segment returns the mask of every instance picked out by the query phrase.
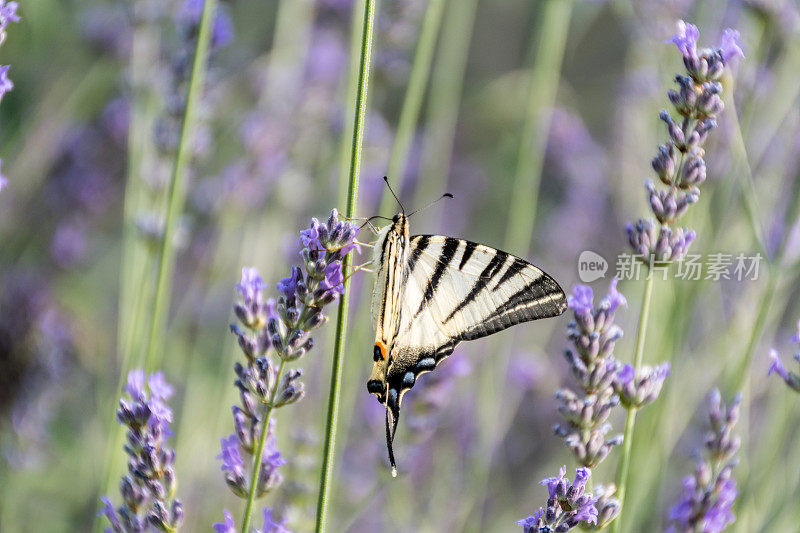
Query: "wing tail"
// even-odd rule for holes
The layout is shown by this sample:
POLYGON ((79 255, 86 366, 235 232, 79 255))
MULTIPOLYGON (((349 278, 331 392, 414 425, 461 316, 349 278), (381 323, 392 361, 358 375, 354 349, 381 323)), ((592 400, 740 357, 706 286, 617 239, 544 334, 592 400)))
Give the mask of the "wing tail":
POLYGON ((396 463, 393 451, 393 441, 398 422, 399 414, 399 408, 395 411, 394 409, 390 410, 388 403, 386 405, 386 415, 385 419, 386 427, 386 437, 389 460, 391 465, 392 473, 392 477, 397 477, 397 472, 396 463))

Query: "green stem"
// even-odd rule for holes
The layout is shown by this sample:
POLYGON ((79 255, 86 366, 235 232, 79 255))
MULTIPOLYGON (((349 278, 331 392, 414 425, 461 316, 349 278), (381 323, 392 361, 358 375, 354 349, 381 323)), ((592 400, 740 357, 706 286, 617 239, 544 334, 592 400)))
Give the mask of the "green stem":
POLYGON ((277 392, 285 365, 285 360, 281 359, 281 362, 277 372, 275 381, 270 394, 261 426, 261 432, 253 460, 253 469, 244 516, 243 515, 241 533, 247 533, 250 525, 253 507, 256 497, 258 482, 260 476, 263 452, 269 431, 269 422, 277 392))
POLYGON ((512 250, 527 250, 530 245, 538 203, 538 197, 551 116, 559 83, 572 9, 572 0, 548 0, 542 6, 543 12, 539 38, 534 40, 531 48, 532 66, 530 74, 526 117, 518 149, 517 163, 512 194, 510 199, 509 216, 505 246, 512 250))
MULTIPOLYGON (((624 509, 624 503, 632 446, 632 439, 637 408, 630 408, 627 414, 622 443, 623 448, 617 475, 617 496, 621 508, 624 509)), ((647 325, 654 281, 654 276, 650 272, 646 280, 644 295, 640 314, 635 347, 634 362, 634 368, 637 372, 641 367, 647 330, 647 325)), ((612 523, 612 533, 620 532, 621 515, 612 523)))
MULTIPOLYGON (((445 0, 431 0, 427 7, 414 56, 413 64, 399 118, 396 134, 390 155, 388 166, 388 176, 398 182, 402 181, 409 149, 417 124, 427 84, 430 74, 436 42, 438 36, 445 4, 445 0)), ((383 212, 389 207, 383 204, 392 199, 391 195, 383 194, 379 212, 383 212)))
MULTIPOLYGON (((315 532, 326 531, 329 498, 332 488, 330 480, 334 465, 335 445, 342 370, 342 355, 344 351, 350 281, 350 277, 345 277, 343 292, 339 304, 334 350, 331 373, 331 381, 328 405, 326 432, 317 508, 315 532)), ((363 141, 364 123, 367 105, 370 57, 371 53, 376 0, 366 0, 364 11, 357 91, 351 152, 346 214, 350 218, 355 217, 358 191, 359 171, 363 141)), ((351 253, 343 259, 343 269, 346 273, 351 264, 351 253)))
POLYGON ((204 84, 211 37, 212 26, 217 0, 205 0, 190 78, 186 106, 183 118, 178 147, 171 175, 166 221, 164 230, 156 288, 156 292, 145 362, 145 368, 149 370, 157 366, 160 355, 161 341, 165 327, 167 311, 169 307, 172 276, 176 252, 173 243, 179 217, 183 210, 187 191, 187 169, 191 156, 191 139, 204 84))
POLYGON ((425 177, 417 180, 413 203, 416 207, 425 205, 443 193, 447 182, 452 156, 455 134, 462 97, 463 83, 470 43, 473 31, 478 0, 459 0, 449 2, 447 12, 441 32, 440 46, 437 52, 426 109, 426 124, 420 176, 425 177))

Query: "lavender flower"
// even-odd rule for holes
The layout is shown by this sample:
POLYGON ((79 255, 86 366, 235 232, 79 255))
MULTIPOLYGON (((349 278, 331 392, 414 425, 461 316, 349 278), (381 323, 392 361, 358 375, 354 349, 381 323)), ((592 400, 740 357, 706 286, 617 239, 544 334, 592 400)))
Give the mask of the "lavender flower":
MULTIPOLYGON (((219 5, 216 11, 212 29, 211 45, 212 49, 216 49, 224 47, 231 43, 234 38, 234 30, 232 21, 225 5, 219 5)), ((185 0, 178 11, 176 19, 177 24, 187 29, 195 29, 199 27, 201 21, 204 4, 204 0, 185 0)))
POLYGON ((709 395, 707 402, 710 429, 705 438, 705 452, 698 460, 694 473, 684 479, 682 496, 670 512, 668 533, 689 532, 701 531, 711 533, 721 532, 736 520, 731 509, 737 495, 736 483, 731 474, 737 462, 735 455, 740 445, 740 438, 732 433, 738 418, 741 398, 738 394, 731 403, 726 407, 718 390, 714 389, 709 395))
MULTIPOLYGON (((262 512, 263 518, 263 526, 260 530, 256 530, 256 533, 291 533, 285 526, 286 519, 278 521, 273 517, 273 510, 265 507, 262 512)), ((224 522, 212 524, 216 533, 239 533, 231 513, 223 509, 224 522)))
MULTIPOLYGON (((14 1, 8 2, 5 0, 0 0, 0 46, 5 41, 6 35, 6 29, 9 23, 14 22, 19 22, 20 18, 17 13, 18 7, 18 3, 14 1)), ((8 77, 8 71, 11 66, 0 66, 0 101, 2 101, 3 96, 7 93, 12 90, 14 86, 12 81, 8 77)), ((0 173, 0 191, 7 186, 7 179, 0 173)))
POLYGON ((614 375, 613 386, 622 404, 627 408, 639 409, 657 399, 665 379, 670 373, 670 363, 663 363, 654 367, 645 366, 637 372, 632 365, 627 364, 614 375))
POLYGON ((165 402, 174 393, 172 387, 166 382, 161 371, 146 377, 143 370, 134 370, 129 373, 127 382, 123 389, 130 399, 122 398, 117 413, 117 420, 128 428, 125 450, 128 455, 128 472, 119 483, 123 504, 115 509, 110 499, 106 496, 101 499, 104 505, 98 514, 106 516, 110 524, 106 531, 117 533, 140 532, 149 530, 151 526, 162 531, 177 531, 183 520, 183 506, 174 496, 177 484, 174 469, 175 451, 167 446, 166 442, 171 433, 169 426, 172 421, 172 411, 165 402))
POLYGON ((566 466, 562 466, 557 477, 546 478, 540 483, 548 488, 548 497, 546 509, 540 508, 533 515, 518 521, 517 525, 522 526, 525 533, 532 533, 546 531, 550 531, 559 533, 568 531, 579 525, 583 527, 597 524, 598 510, 595 505, 596 499, 589 493, 585 493, 585 485, 591 475, 591 470, 584 468, 577 468, 574 481, 571 485, 566 477, 566 466))
POLYGON ((13 82, 8 78, 8 71, 11 66, 0 66, 0 102, 4 95, 12 90, 14 86, 13 82))
MULTIPOLYGON (((769 354, 771 362, 769 367, 768 374, 776 373, 792 389, 797 392, 800 392, 800 373, 789 371, 785 366, 779 356, 777 350, 771 349, 769 354)), ((798 321, 798 333, 790 338, 792 343, 798 344, 798 349, 793 358, 800 364, 800 321, 798 321)))
MULTIPOLYGON (((361 250, 357 240, 358 226, 340 220, 335 208, 324 225, 313 219, 310 227, 300 233, 304 268, 293 267, 290 275, 277 283, 278 299, 265 299, 263 291, 267 288, 257 269, 244 267, 236 289, 240 297, 233 310, 239 322, 230 326, 245 357, 244 364, 236 361, 234 368, 237 378, 235 383, 240 395, 240 404, 233 406, 234 433, 221 439, 221 451, 217 458, 221 460, 226 482, 233 493, 247 499, 255 481, 255 496, 261 497, 281 484, 283 477, 278 470, 285 462, 275 445, 275 421, 271 417, 272 410, 296 402, 304 396, 304 386, 300 381, 302 370, 285 369, 285 365, 300 358, 313 347, 312 331, 326 322, 324 307, 335 301, 342 290, 343 278, 342 261, 351 250, 361 250), (260 455, 260 459, 252 474, 244 466, 253 464, 252 457, 260 455)), ((264 531, 286 531, 282 524, 274 522, 266 513, 264 531)), ((226 523, 214 525, 218 531, 227 531, 228 517, 226 513, 226 523)))
POLYGON ((618 364, 613 356, 614 344, 624 333, 614 322, 614 313, 621 306, 627 305, 625 298, 616 288, 618 280, 614 278, 610 284, 609 291, 596 308, 594 306, 592 288, 584 285, 576 285, 567 300, 568 306, 574 312, 574 319, 568 324, 568 338, 573 346, 564 352, 573 376, 580 386, 581 394, 568 389, 559 389, 556 394, 558 411, 566 422, 555 425, 555 433, 563 438, 581 465, 590 468, 597 466, 622 439, 618 436, 606 440, 605 436, 612 427, 606 423, 611 411, 619 402, 612 385, 618 364))
POLYGON ((658 147, 658 153, 652 162, 652 166, 661 183, 668 189, 657 189, 652 180, 645 181, 648 202, 655 219, 644 218, 625 225, 629 243, 634 252, 649 264, 679 261, 685 257, 696 234, 692 229, 675 227, 676 222, 699 197, 699 186, 707 177, 703 146, 709 132, 716 127, 716 116, 725 108, 721 98, 722 86, 719 80, 725 67, 743 54, 738 41, 739 33, 729 28, 724 31, 720 45, 716 48, 698 50, 699 31, 697 26, 679 20, 677 33, 668 42, 674 43, 682 54, 687 75, 676 75, 677 90, 668 90, 668 97, 681 119, 676 123, 666 109, 660 112, 660 119, 666 123, 669 140, 658 147))
POLYGON ((18 3, 14 1, 7 2, 6 0, 0 0, 0 45, 5 41, 6 35, 6 29, 9 23, 13 22, 15 23, 20 21, 20 17, 17 13, 18 7, 18 3))

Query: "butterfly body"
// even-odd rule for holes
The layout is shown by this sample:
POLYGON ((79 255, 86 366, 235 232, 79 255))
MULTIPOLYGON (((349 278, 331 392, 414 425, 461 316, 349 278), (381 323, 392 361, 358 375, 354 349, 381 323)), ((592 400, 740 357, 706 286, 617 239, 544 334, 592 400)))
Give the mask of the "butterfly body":
POLYGON ((373 262, 377 267, 371 310, 376 324, 376 335, 373 350, 374 366, 366 387, 386 408, 386 432, 390 458, 394 468, 392 445, 404 393, 413 387, 419 375, 433 370, 462 341, 477 339, 526 321, 560 315, 566 307, 566 295, 555 280, 528 262, 505 252, 470 241, 437 235, 410 235, 408 220, 404 214, 398 214, 379 232, 373 251, 373 262))

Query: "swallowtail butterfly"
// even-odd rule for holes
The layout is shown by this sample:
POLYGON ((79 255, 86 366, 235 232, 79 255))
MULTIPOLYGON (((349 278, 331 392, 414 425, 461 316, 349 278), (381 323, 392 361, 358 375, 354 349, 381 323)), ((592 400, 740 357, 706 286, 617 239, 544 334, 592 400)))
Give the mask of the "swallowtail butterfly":
POLYGON ((374 366, 366 387, 386 408, 386 436, 392 475, 397 476, 392 446, 404 393, 413 387, 420 374, 431 371, 452 352, 458 343, 486 336, 523 322, 561 315, 566 308, 566 296, 557 282, 534 265, 511 254, 471 241, 437 235, 410 235, 408 217, 403 212, 394 216, 389 224, 380 230, 374 245, 372 264, 377 268, 371 307, 376 329, 373 357, 374 366))

